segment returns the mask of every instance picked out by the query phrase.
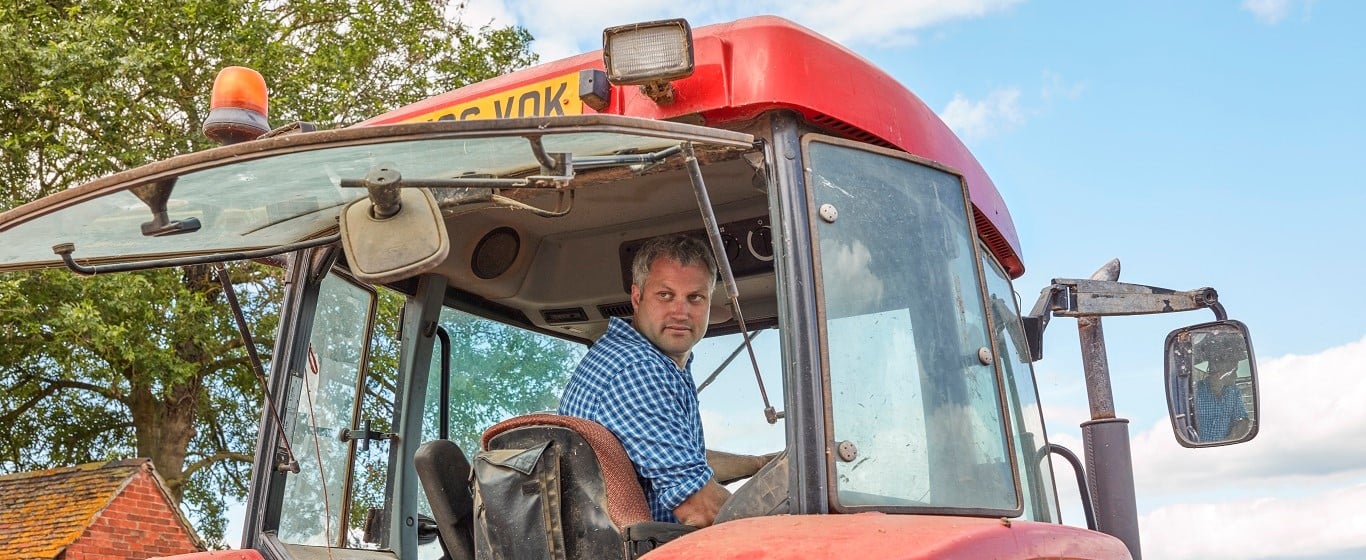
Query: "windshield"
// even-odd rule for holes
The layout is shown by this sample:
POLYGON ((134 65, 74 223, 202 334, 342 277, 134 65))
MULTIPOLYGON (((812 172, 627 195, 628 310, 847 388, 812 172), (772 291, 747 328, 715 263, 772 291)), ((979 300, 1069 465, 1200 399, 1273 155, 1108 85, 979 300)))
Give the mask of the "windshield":
POLYGON ((826 321, 824 335, 828 357, 829 386, 836 452, 833 476, 839 508, 894 507, 1015 516, 1019 503, 997 379, 965 194, 959 176, 895 155, 808 139, 809 186, 822 219, 815 219, 826 321))
POLYGON ((529 138, 539 138, 546 153, 571 153, 575 158, 655 151, 685 140, 747 148, 753 140, 745 134, 620 117, 590 116, 539 119, 426 123, 328 131, 270 138, 182 156, 95 181, 0 215, 0 271, 62 264, 52 250, 57 243, 74 243, 74 258, 81 263, 154 258, 267 248, 311 239, 335 230, 341 206, 366 194, 365 189, 340 187, 342 180, 359 180, 379 164, 397 169, 407 179, 495 178, 536 174, 541 168, 529 138))

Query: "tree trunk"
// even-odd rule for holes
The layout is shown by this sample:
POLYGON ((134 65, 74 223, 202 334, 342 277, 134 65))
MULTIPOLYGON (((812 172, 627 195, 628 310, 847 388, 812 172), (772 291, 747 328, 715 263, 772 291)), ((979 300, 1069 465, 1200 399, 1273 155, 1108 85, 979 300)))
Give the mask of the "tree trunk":
MULTIPOLYGON (((200 401, 204 397, 203 368, 196 368, 196 374, 178 383, 164 388, 162 395, 156 395, 150 387, 135 387, 129 405, 133 415, 136 445, 139 456, 151 458, 154 466, 167 485, 173 499, 179 504, 184 495, 185 477, 184 469, 190 443, 197 433, 195 428, 200 401)), ((206 299, 215 299, 221 289, 214 281, 212 269, 205 264, 183 268, 183 282, 190 291, 204 294, 206 299)), ((217 358, 190 339, 175 342, 174 350, 179 362, 201 366, 217 358)))
POLYGON ((167 485, 173 499, 179 504, 183 496, 185 460, 190 442, 196 434, 195 425, 200 388, 197 378, 189 383, 168 388, 164 397, 157 397, 148 387, 138 387, 131 396, 129 405, 132 412, 138 456, 151 458, 154 466, 167 485))

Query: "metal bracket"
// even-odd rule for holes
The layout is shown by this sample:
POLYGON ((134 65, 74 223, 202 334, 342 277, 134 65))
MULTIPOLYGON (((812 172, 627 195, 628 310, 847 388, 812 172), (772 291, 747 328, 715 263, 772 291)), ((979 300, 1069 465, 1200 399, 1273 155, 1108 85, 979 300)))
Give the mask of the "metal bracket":
MULTIPOLYGON (((1106 280, 1084 279, 1053 279, 1051 284, 1042 290, 1038 300, 1029 314, 1021 318, 1030 352, 1031 361, 1042 360, 1043 333, 1052 316, 1081 318, 1086 317, 1119 316, 1170 313, 1196 310, 1206 308, 1212 309, 1218 319, 1226 319, 1225 310, 1218 300, 1218 293, 1212 288, 1207 287, 1186 291, 1178 291, 1164 288, 1106 280)), ((1111 261, 1116 268, 1117 261, 1111 261)))
POLYGON ((368 452, 370 446, 369 441, 397 441, 399 436, 395 433, 375 431, 371 430, 371 420, 367 419, 362 422, 362 427, 357 429, 352 429, 344 428, 338 431, 338 439, 342 442, 357 440, 361 441, 361 449, 368 452))
POLYGON ((198 231, 201 227, 200 220, 192 217, 180 220, 170 220, 167 205, 177 180, 173 177, 168 179, 129 188, 128 191, 144 203, 152 213, 153 220, 141 224, 141 232, 143 236, 156 237, 176 235, 198 231))

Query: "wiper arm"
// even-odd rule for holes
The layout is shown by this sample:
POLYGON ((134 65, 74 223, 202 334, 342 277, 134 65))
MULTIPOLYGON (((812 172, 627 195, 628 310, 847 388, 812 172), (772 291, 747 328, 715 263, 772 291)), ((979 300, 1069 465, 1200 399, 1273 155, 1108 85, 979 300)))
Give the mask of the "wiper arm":
POLYGON ((681 146, 675 145, 658 151, 641 154, 623 154, 607 156, 590 156, 572 159, 574 167, 578 169, 587 169, 639 165, 652 166, 682 152, 681 146))
MULTIPOLYGON (((502 178, 483 176, 440 178, 404 178, 397 169, 388 166, 378 167, 361 179, 341 179, 339 185, 344 188, 366 188, 372 191, 371 197, 377 208, 384 206, 384 200, 376 200, 375 189, 407 188, 456 189, 464 188, 515 189, 539 188, 554 189, 566 187, 575 176, 575 170, 657 164, 682 152, 681 146, 675 145, 653 152, 638 154, 574 157, 572 153, 562 152, 545 152, 538 137, 530 137, 533 151, 541 167, 540 174, 517 178, 502 178)), ((381 192, 380 198, 389 196, 381 192)))
POLYGON ((740 343, 732 352, 698 387, 696 391, 699 394, 718 377, 721 372, 738 356, 756 336, 765 330, 759 329, 744 337, 740 343))
POLYGON ((340 241, 340 235, 333 234, 324 237, 256 250, 225 252, 219 252, 196 256, 178 257, 155 260, 139 260, 92 266, 82 265, 76 262, 72 254, 76 248, 75 243, 61 243, 53 246, 54 253, 60 256, 68 269, 79 275, 90 276, 109 273, 145 270, 159 268, 218 263, 231 261, 256 259, 278 255, 304 249, 328 245, 340 241))

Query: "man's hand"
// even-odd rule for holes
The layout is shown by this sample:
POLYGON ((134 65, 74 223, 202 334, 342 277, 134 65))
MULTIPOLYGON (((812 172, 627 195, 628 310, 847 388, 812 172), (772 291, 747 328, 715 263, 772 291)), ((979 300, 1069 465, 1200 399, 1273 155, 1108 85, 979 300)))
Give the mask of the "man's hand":
POLYGON ((695 527, 702 528, 712 525, 721 507, 730 496, 730 492, 717 483, 715 479, 711 479, 697 492, 686 499, 672 511, 681 523, 695 527))

